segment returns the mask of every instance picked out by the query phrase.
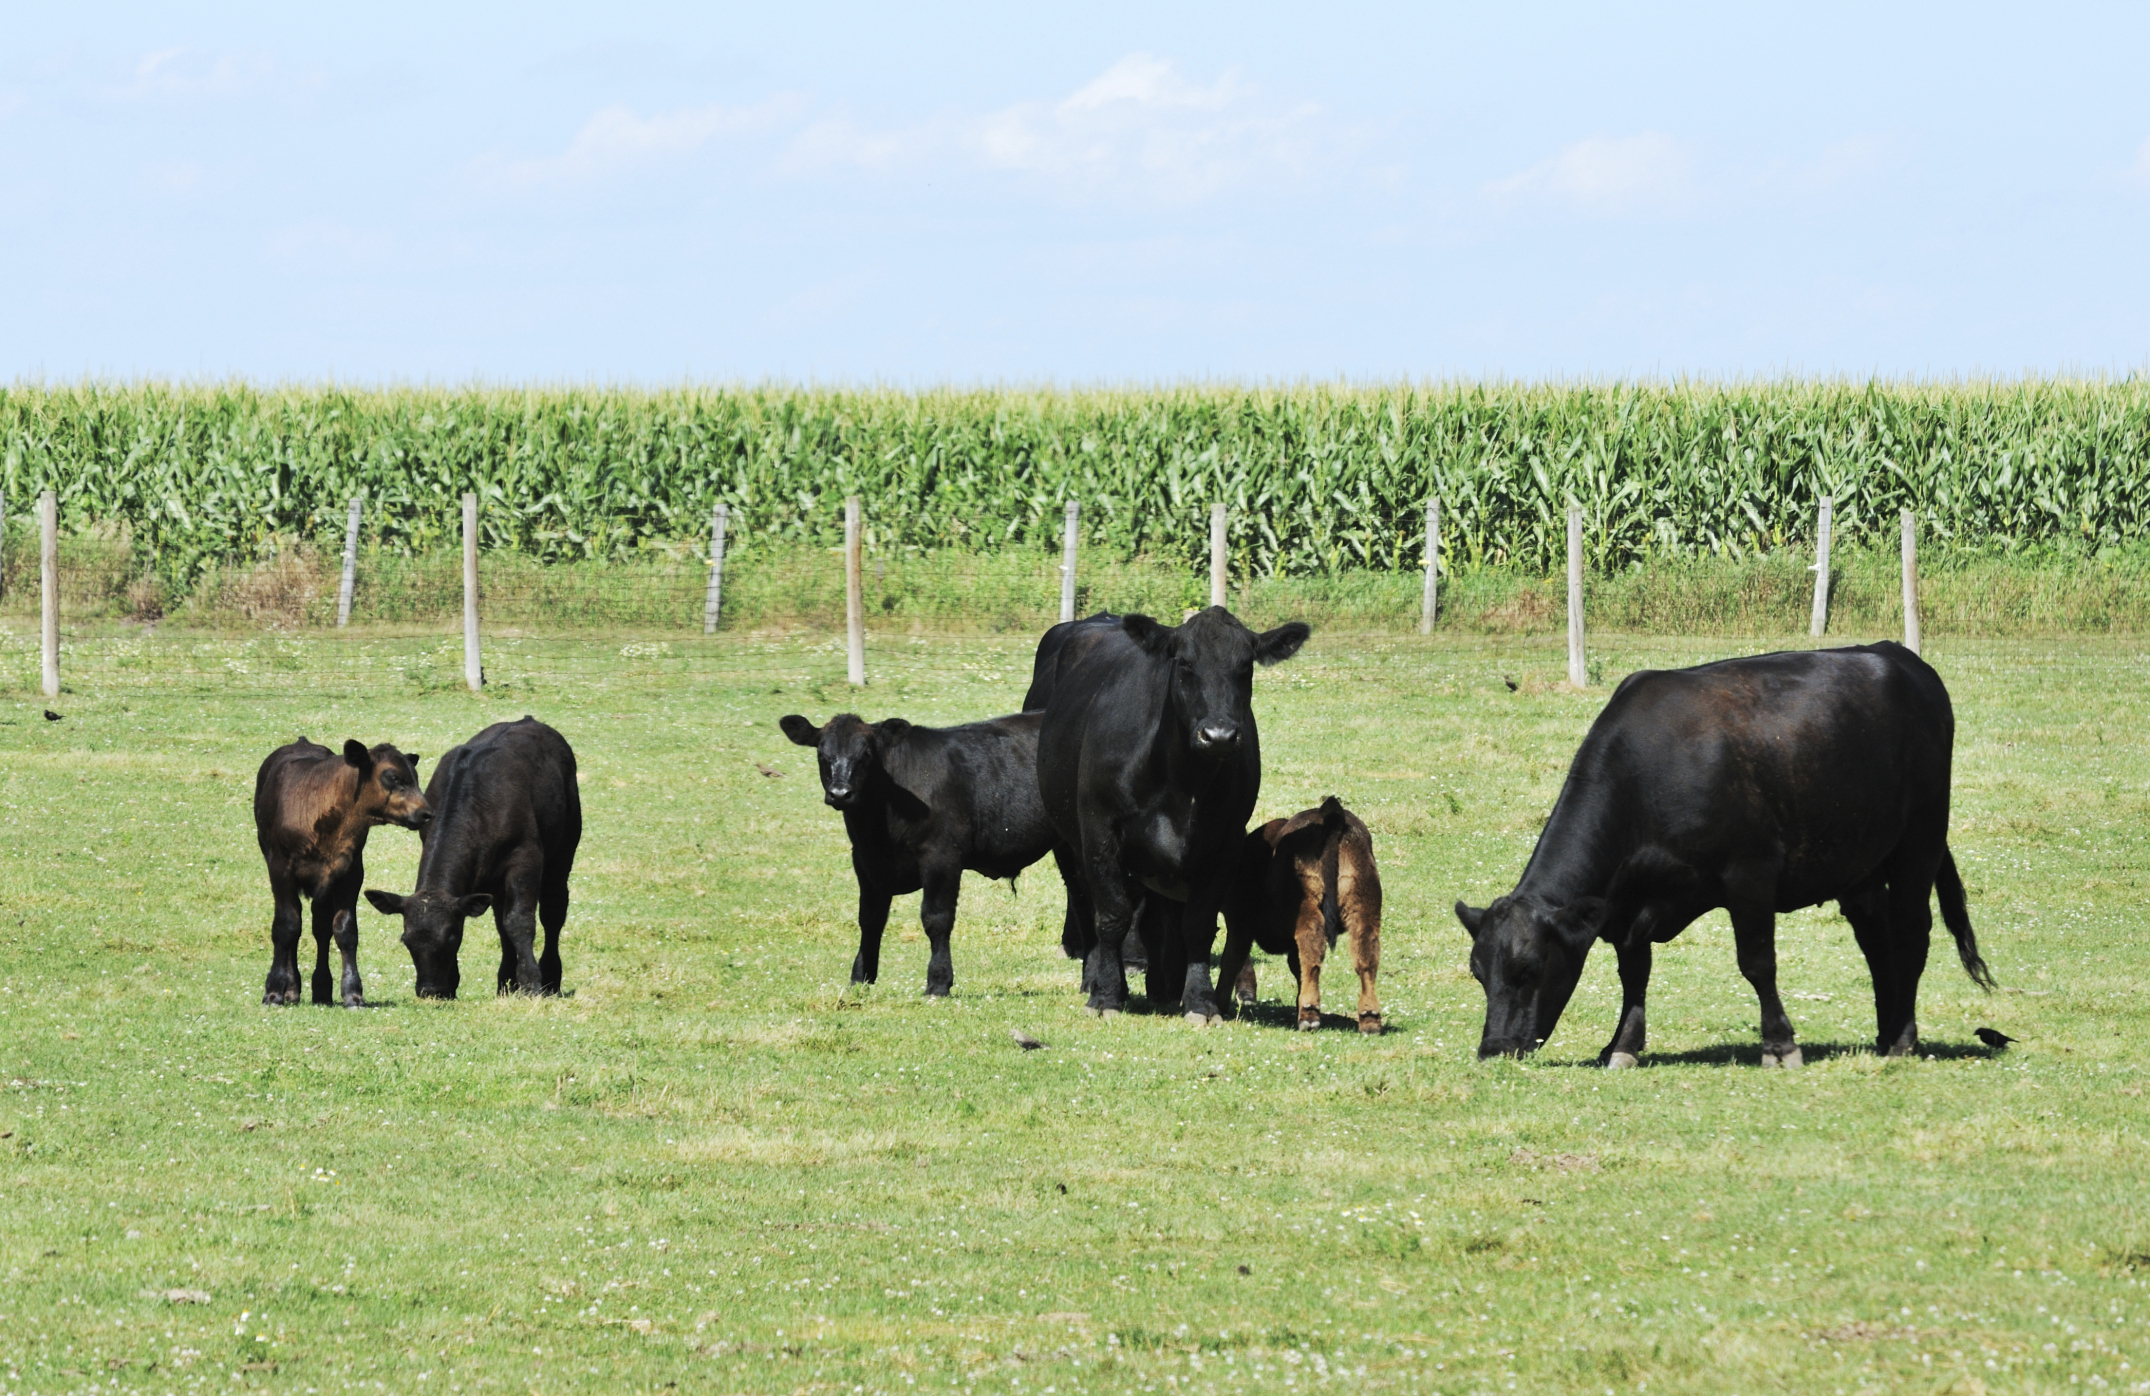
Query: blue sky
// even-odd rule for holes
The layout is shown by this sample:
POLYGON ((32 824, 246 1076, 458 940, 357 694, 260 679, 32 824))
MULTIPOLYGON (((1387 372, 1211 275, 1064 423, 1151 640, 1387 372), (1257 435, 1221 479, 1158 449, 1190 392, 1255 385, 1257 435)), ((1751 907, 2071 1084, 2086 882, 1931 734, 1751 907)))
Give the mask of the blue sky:
POLYGON ((934 5, 797 5, 369 6, 310 16, 302 6, 17 6, 0 49, 0 380, 151 376, 364 382, 799 380, 911 384, 1232 379, 2123 372, 2150 368, 2150 6, 1450 6, 934 5))

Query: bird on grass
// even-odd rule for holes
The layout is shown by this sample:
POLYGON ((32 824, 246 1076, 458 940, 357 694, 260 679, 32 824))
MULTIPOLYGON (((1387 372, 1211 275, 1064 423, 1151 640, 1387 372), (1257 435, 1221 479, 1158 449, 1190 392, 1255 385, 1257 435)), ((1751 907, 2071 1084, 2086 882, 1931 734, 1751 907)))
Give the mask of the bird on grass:
POLYGON ((783 775, 780 771, 760 762, 755 762, 756 769, 764 776, 774 778, 783 775))
POLYGON ((1981 1027, 1976 1029, 1974 1035, 1989 1048, 2000 1050, 2019 1040, 1990 1027, 1981 1027))
POLYGON ((43 710, 43 715, 46 720, 55 722, 63 720, 63 715, 49 709, 43 710))
POLYGON ((1011 1036, 1017 1045, 1026 1052, 1043 1049, 1045 1044, 1031 1036, 1019 1028, 1011 1029, 1011 1036))

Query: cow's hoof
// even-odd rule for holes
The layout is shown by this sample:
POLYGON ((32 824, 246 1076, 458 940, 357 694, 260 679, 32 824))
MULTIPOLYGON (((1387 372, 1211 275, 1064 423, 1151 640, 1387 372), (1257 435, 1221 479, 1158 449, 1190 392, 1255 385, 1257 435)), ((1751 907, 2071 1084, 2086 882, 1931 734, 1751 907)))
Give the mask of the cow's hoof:
POLYGON ((1085 1007, 1084 1012, 1090 1016, 1101 1019, 1112 1019, 1121 1016, 1122 1009, 1109 1008, 1085 1007))
POLYGON ((1798 1046, 1793 1046, 1780 1053, 1771 1052, 1765 1049, 1761 1058, 1761 1065, 1767 1068, 1795 1068, 1803 1066, 1803 1056, 1798 1046))
POLYGON ((1622 1051, 1611 1052, 1605 1063, 1605 1069, 1626 1069, 1640 1067, 1639 1059, 1636 1055, 1622 1051))
POLYGON ((1377 1013, 1361 1014, 1358 1021, 1359 1031, 1364 1034, 1373 1035, 1378 1035, 1384 1032, 1384 1023, 1381 1015, 1377 1013))
POLYGON ((352 995, 345 998, 342 1006, 349 1009, 363 1009, 366 1005, 361 995, 352 995))
POLYGON ((1318 1013, 1310 1016, 1302 1013, 1297 1020, 1297 1029, 1303 1032, 1316 1031, 1323 1025, 1318 1013))
POLYGON ((1210 1022, 1219 1020, 1198 1010, 1188 1010, 1183 1015, 1186 1022, 1193 1026, 1200 1027, 1206 1027, 1210 1022))

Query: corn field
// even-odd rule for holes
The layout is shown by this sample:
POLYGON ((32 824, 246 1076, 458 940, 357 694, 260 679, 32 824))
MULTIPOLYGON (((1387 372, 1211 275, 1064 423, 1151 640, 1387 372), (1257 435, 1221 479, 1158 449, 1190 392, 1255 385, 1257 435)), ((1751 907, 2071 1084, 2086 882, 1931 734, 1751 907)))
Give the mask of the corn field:
POLYGON ((1913 508, 1932 544, 1985 551, 2098 550, 2140 539, 2150 518, 2150 378, 2101 381, 1206 387, 1123 390, 515 389, 345 389, 91 384, 0 388, 0 488, 17 539, 39 489, 55 489, 66 532, 119 538, 175 585, 297 544, 340 551, 348 499, 364 497, 366 549, 420 555, 455 546, 460 493, 480 493, 485 545, 548 561, 692 554, 718 500, 731 505, 735 545, 838 543, 844 495, 864 497, 873 546, 892 551, 1054 549, 1066 499, 1081 501, 1086 544, 1196 568, 1206 556, 1208 504, 1230 505, 1234 570, 1247 577, 1306 576, 1419 566, 1425 501, 1438 497, 1451 564, 1553 570, 1563 557, 1566 502, 1582 505, 1592 566, 1608 572, 1655 558, 1751 555, 1811 536, 1817 497, 1833 495, 1837 537, 1853 545, 1893 538, 1899 508, 1913 508))

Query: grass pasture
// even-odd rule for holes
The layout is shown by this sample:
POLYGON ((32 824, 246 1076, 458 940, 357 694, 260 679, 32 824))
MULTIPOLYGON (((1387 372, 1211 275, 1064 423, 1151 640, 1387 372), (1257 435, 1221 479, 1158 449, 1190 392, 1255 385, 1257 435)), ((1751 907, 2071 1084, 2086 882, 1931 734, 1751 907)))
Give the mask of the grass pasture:
MULTIPOLYGON (((436 631, 270 636, 117 629, 72 640, 60 723, 40 717, 34 630, 11 617, 0 652, 0 1388, 13 1392, 256 1390, 305 1392, 1353 1390, 1437 1393, 2150 1391, 2144 975, 2150 700, 2140 647, 2118 640, 1934 639, 1928 647, 1958 703, 1954 846, 2000 994, 1976 991, 1940 941, 1921 998, 1927 1060, 1878 1061, 1864 965, 1833 911, 1783 919, 1783 981, 1810 1065, 1766 1074, 1721 914, 1660 953, 1645 1070, 1592 1070, 1618 1004, 1611 956, 1597 956, 1550 1047, 1529 1063, 1474 1061, 1481 1004, 1448 903, 1508 889, 1581 733, 1621 673, 1776 647, 1760 640, 1594 638, 1605 687, 1566 692, 1557 637, 1318 634, 1301 658, 1257 678, 1266 762, 1262 817, 1340 792, 1373 827, 1387 888, 1383 1037, 1288 1031, 1282 964, 1265 961, 1260 1012, 1206 1032, 1154 1016, 1090 1022, 1057 949, 1060 891, 1045 867, 1013 889, 967 880, 952 1002, 925 1004, 915 897, 898 903, 879 987, 846 992, 855 929, 840 825, 776 717, 849 708, 947 722, 1012 708, 1027 681, 1027 636, 877 636, 870 693, 855 700, 829 638, 620 634, 494 641, 485 695, 459 691, 460 645, 436 631), (291 735, 395 741, 430 758, 488 722, 529 711, 561 728, 581 757, 586 821, 559 1000, 413 1001, 408 957, 369 911, 360 948, 372 1009, 260 1008, 269 902, 248 816, 254 766, 291 735), (1985 1023, 2024 1040, 1994 1057, 1971 1037, 1985 1023)), ((372 885, 409 889, 417 840, 381 829, 370 846, 372 885)), ((490 969, 478 927, 465 978, 490 969)))

